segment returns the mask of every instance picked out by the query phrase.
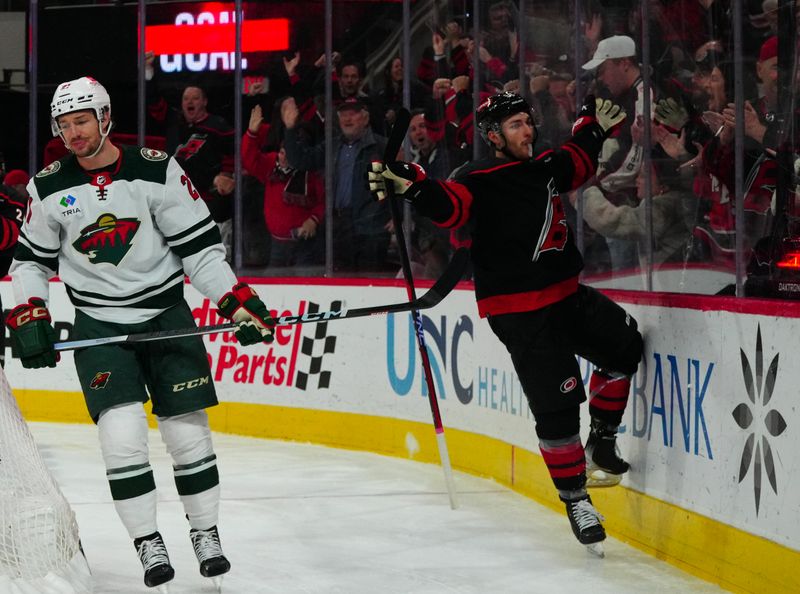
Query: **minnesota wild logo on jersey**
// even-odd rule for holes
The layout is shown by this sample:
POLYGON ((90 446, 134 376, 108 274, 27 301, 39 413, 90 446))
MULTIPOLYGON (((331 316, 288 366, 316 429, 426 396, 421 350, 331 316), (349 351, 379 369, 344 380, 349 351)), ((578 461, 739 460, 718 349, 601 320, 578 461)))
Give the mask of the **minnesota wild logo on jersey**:
POLYGON ((118 265, 130 249, 133 238, 140 226, 140 221, 135 218, 123 218, 119 219, 110 213, 104 213, 98 217, 96 222, 82 229, 80 237, 72 243, 73 247, 80 252, 87 255, 90 261, 96 264, 104 262, 118 265))

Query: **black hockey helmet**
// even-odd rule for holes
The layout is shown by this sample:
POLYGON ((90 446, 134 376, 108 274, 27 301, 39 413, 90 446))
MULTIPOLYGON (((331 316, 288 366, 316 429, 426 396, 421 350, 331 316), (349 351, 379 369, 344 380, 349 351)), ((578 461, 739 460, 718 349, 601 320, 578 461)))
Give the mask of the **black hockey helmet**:
POLYGON ((501 133, 501 124, 504 119, 518 113, 525 113, 530 115, 531 123, 534 127, 534 140, 536 136, 535 120, 532 107, 523 97, 518 94, 507 91, 491 96, 477 108, 475 120, 481 136, 486 143, 494 148, 494 144, 488 139, 488 132, 492 130, 499 134, 501 133))

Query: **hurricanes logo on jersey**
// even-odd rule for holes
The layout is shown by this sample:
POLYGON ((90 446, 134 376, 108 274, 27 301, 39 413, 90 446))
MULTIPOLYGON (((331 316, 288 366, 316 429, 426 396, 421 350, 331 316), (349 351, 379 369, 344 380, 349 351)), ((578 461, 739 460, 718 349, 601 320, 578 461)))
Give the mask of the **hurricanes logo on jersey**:
POLYGON ((110 378, 111 373, 109 370, 104 372, 97 372, 93 378, 90 383, 90 388, 94 390, 104 388, 107 384, 110 378))
POLYGON ((80 237, 71 244, 78 251, 88 256, 89 260, 96 264, 104 262, 118 265, 130 249, 134 237, 140 225, 140 221, 135 218, 116 218, 113 214, 105 213, 98 218, 96 222, 82 229, 80 237))

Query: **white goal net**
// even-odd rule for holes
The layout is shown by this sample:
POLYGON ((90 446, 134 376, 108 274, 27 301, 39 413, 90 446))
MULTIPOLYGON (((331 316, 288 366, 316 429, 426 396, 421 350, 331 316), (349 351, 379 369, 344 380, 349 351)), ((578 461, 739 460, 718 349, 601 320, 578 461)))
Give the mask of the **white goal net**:
POLYGON ((4 373, 0 368, 0 594, 84 594, 92 591, 91 576, 81 549, 75 515, 46 466, 17 405, 4 373))

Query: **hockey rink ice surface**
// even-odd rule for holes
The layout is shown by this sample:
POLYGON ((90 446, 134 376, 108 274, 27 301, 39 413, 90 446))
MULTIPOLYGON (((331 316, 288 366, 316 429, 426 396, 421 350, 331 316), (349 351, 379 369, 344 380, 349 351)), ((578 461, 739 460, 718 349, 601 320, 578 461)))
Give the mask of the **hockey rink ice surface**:
MULTIPOLYGON (((450 508, 441 467, 373 454, 306 444, 214 434, 222 485, 220 537, 233 568, 222 583, 224 594, 295 593, 344 594, 445 594, 658 593, 721 592, 720 587, 698 579, 611 537, 605 541, 605 560, 592 556, 574 538, 565 515, 554 512, 494 482, 458 472, 455 477, 460 506, 455 512, 450 508)), ((30 424, 35 441, 75 512, 98 594, 157 593, 143 585, 141 568, 132 543, 116 515, 109 493, 94 425, 30 424)), ((159 525, 176 572, 169 594, 213 594, 217 589, 199 573, 188 535, 188 528, 173 482, 170 462, 157 431, 150 431, 151 460, 159 492, 159 525)))

